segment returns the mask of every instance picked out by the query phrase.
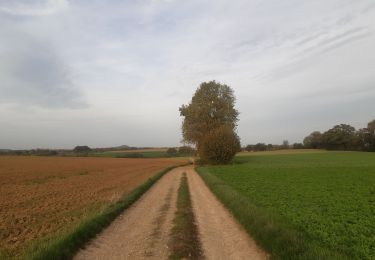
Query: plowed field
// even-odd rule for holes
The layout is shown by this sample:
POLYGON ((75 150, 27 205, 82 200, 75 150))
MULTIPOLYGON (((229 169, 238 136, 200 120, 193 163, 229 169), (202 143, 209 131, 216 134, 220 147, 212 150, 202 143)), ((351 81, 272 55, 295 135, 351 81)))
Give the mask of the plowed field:
POLYGON ((158 171, 168 166, 182 163, 182 160, 165 158, 161 159, 131 159, 71 157, 17 157, 5 156, 0 158, 0 254, 8 254, 13 255, 18 254, 33 241, 54 235, 68 230, 86 217, 96 213, 145 181, 158 171))

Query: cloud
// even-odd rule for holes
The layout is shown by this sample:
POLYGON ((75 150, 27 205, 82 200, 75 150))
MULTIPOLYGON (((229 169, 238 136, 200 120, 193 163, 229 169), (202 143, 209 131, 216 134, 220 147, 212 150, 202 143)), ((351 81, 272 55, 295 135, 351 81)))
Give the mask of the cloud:
POLYGON ((303 136, 318 126, 324 129, 338 120, 348 123, 365 124, 373 115, 375 104, 368 101, 375 95, 371 88, 375 83, 373 49, 375 43, 374 0, 355 1, 349 0, 322 0, 310 1, 288 0, 240 0, 236 1, 216 0, 167 1, 159 0, 115 1, 86 0, 68 1, 0 1, 0 104, 17 104, 19 108, 33 108, 32 120, 26 121, 30 116, 25 109, 15 109, 11 106, 1 106, 0 124, 9 128, 0 143, 21 147, 27 139, 30 147, 53 142, 53 136, 46 142, 46 126, 51 131, 60 129, 60 145, 69 147, 83 136, 90 146, 121 143, 149 146, 177 145, 181 137, 179 129, 181 121, 177 107, 189 101, 200 82, 214 79, 232 86, 237 97, 241 118, 239 128, 243 142, 280 142, 284 139, 300 141, 303 136), (18 126, 34 129, 27 137, 22 139, 12 130, 18 126), (55 109, 82 107, 87 103, 91 106, 81 110, 55 109), (90 135, 74 135, 72 129, 81 134, 90 131, 90 135))
POLYGON ((69 2, 66 0, 39 0, 37 1, 19 0, 17 1, 13 1, 6 3, 0 3, 0 13, 3 12, 11 15, 26 16, 41 16, 52 15, 58 12, 65 10, 69 7, 69 2))
POLYGON ((0 30, 0 32, 4 37, 0 44, 0 89, 1 93, 0 100, 0 104, 12 104, 28 106, 36 106, 54 108, 78 108, 86 106, 81 93, 74 85, 71 73, 69 69, 57 52, 48 42, 42 41, 25 32, 18 31, 14 27, 13 30, 0 30))

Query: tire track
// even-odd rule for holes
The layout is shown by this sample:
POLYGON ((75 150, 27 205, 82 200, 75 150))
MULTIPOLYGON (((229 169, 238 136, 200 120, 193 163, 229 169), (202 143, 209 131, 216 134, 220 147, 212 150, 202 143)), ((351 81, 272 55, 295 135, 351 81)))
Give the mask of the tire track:
POLYGON ((151 240, 149 244, 148 249, 146 249, 145 254, 146 257, 150 257, 154 256, 154 253, 155 247, 158 243, 160 241, 161 233, 165 224, 167 220, 167 216, 168 212, 171 207, 171 202, 174 190, 173 191, 173 187, 170 187, 168 192, 164 200, 164 204, 160 207, 158 212, 159 214, 157 218, 152 222, 155 226, 151 234, 151 240))

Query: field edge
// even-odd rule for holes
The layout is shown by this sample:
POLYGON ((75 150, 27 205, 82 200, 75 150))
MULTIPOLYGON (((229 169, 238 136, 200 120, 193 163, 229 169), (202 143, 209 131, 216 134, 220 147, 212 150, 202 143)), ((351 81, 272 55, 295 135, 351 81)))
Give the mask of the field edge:
POLYGON ((346 256, 327 248, 323 248, 314 241, 307 239, 305 235, 288 224, 282 219, 267 213, 262 208, 258 207, 219 178, 215 176, 203 167, 196 167, 197 173, 201 176, 205 183, 213 193, 219 200, 232 214, 245 230, 257 243, 261 247, 271 255, 271 259, 346 259, 350 259, 346 256))
POLYGON ((41 259, 72 259, 76 252, 86 244, 104 229, 110 225, 114 219, 135 202, 157 182, 163 176, 172 169, 186 165, 185 163, 180 165, 170 166, 158 172, 147 180, 147 181, 137 187, 122 197, 116 202, 110 205, 100 213, 82 221, 70 232, 64 234, 36 244, 27 249, 23 255, 22 259, 30 259, 34 260, 41 259))

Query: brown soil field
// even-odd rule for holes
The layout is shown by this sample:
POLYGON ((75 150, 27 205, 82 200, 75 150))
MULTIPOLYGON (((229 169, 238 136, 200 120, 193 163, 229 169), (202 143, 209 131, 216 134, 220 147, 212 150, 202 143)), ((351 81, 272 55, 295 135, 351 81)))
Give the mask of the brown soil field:
POLYGON ((86 217, 99 212, 107 206, 148 179, 160 170, 168 166, 180 164, 185 161, 171 158, 153 159, 96 158, 84 157, 40 157, 0 156, 0 254, 6 252, 12 255, 20 255, 24 249, 34 241, 68 231, 86 217))

